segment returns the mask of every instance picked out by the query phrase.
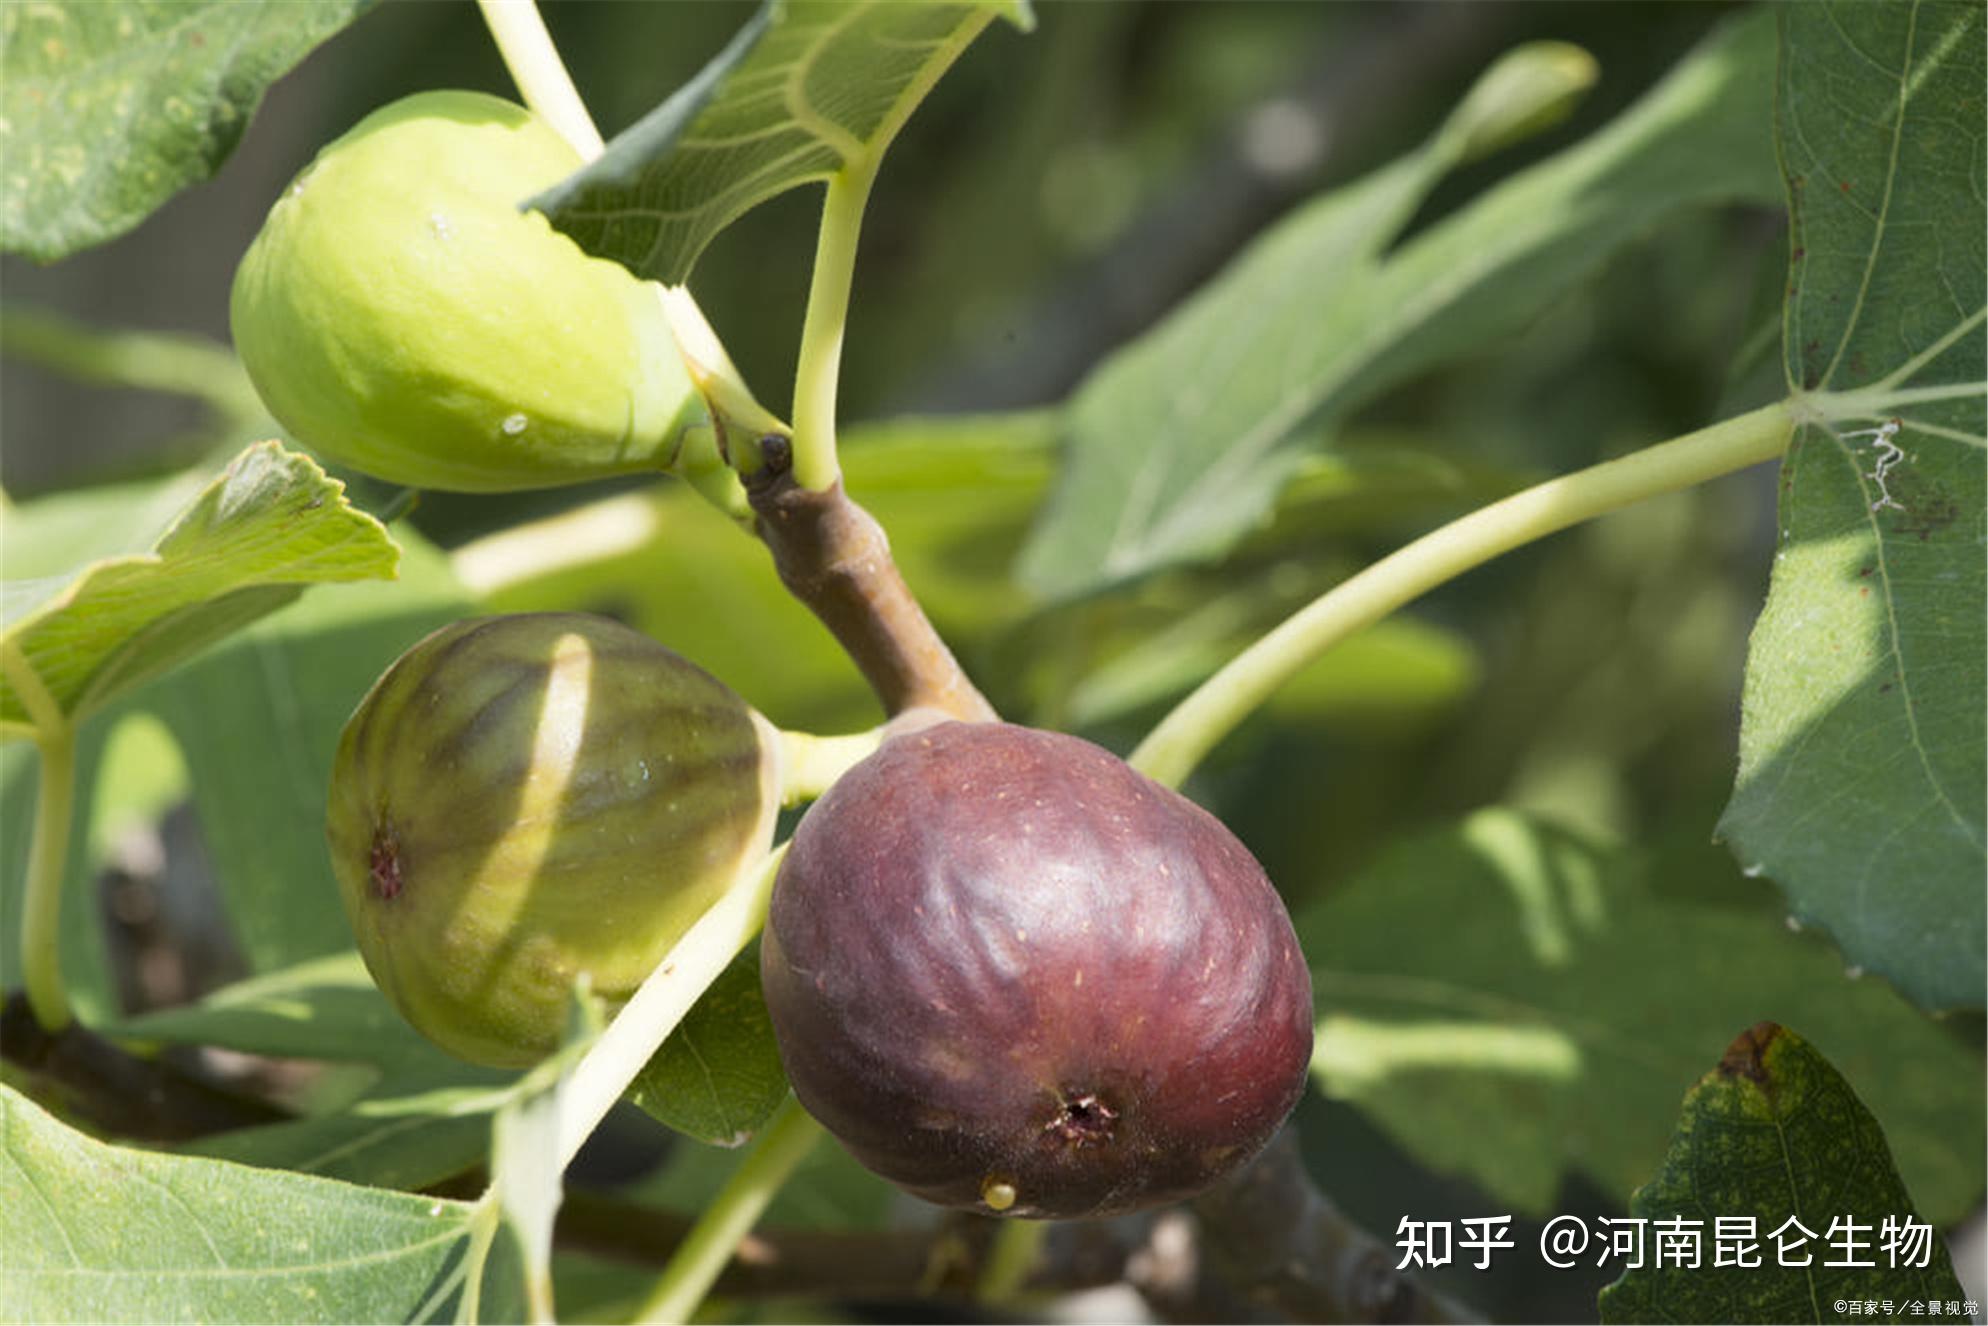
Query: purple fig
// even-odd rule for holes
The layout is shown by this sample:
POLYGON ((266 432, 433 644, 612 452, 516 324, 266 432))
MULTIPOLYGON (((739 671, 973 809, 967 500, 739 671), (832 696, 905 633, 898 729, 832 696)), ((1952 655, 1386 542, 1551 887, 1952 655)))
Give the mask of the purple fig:
POLYGON ((1001 724, 947 723, 895 738, 837 782, 803 819, 778 877, 762 947, 762 982, 785 1066, 801 1103, 868 1168, 936 1204, 1028 1217, 1102 1216, 1186 1198, 1255 1155, 1289 1114, 1303 1091, 1314 1031, 1310 979, 1286 910, 1258 863, 1215 817, 1096 746, 1073 737, 1001 724))
POLYGON ((622 1003, 741 871, 756 868, 768 848, 779 802, 776 737, 743 700, 719 681, 650 638, 610 620, 578 614, 542 613, 467 620, 439 630, 410 648, 374 685, 344 730, 333 768, 327 826, 334 868, 365 962, 388 999, 427 1037, 464 1059, 497 1066, 523 1066, 557 1048, 575 981, 583 974, 610 1009, 622 1003))

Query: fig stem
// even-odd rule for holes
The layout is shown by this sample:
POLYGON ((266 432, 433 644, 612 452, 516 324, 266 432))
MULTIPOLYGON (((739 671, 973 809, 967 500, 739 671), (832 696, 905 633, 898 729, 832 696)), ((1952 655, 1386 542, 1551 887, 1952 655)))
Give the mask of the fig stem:
POLYGON ((1335 586, 1248 647, 1172 709, 1129 757, 1129 763, 1161 783, 1176 787, 1216 745, 1290 678, 1336 643, 1432 589, 1512 549, 1640 500, 1686 488, 1782 455, 1796 422, 1796 402, 1781 401, 1619 458, 1548 481, 1480 509, 1423 536, 1335 586))
POLYGON ((827 180, 816 254, 799 349, 793 407, 795 479, 803 489, 825 491, 839 480, 835 425, 838 376, 863 213, 882 158, 880 150, 848 161, 827 180))
POLYGON ((528 107, 574 148, 584 161, 591 162, 603 154, 605 143, 555 46, 534 0, 478 0, 480 11, 503 60, 528 107))
POLYGON ((970 721, 994 720, 996 712, 969 680, 904 581, 891 556, 885 534, 876 519, 846 495, 839 479, 819 492, 799 483, 789 467, 775 462, 775 448, 768 447, 768 463, 747 479, 747 493, 757 517, 757 532, 770 551, 782 583, 824 623, 860 669, 891 716, 924 706, 970 721))
POLYGON ((644 1323, 687 1323, 744 1239, 791 1174, 823 1135, 823 1131, 790 1094, 774 1113, 738 1167, 689 1230, 633 1320, 644 1323))
POLYGON ((881 726, 861 733, 823 736, 796 731, 779 730, 782 755, 782 805, 791 808, 818 798, 845 772, 877 750, 889 732, 888 727, 881 726))
POLYGON ((35 819, 31 837, 21 933, 23 982, 29 1006, 39 1027, 52 1034, 65 1030, 74 1020, 61 970, 60 913, 75 796, 75 729, 68 721, 37 728, 36 741, 39 753, 35 819))
POLYGON ((559 1122, 559 1152, 561 1169, 570 1164, 582 1145, 636 1076, 708 987, 763 926, 777 869, 785 851, 784 845, 741 873, 727 891, 688 929, 573 1068, 559 1122))
POLYGON ((975 1295, 982 1304, 993 1307, 1005 1304, 1017 1296, 1037 1260, 1042 1244, 1050 1226, 1047 1221, 1011 1219, 1003 1222, 995 1236, 975 1289, 975 1295))

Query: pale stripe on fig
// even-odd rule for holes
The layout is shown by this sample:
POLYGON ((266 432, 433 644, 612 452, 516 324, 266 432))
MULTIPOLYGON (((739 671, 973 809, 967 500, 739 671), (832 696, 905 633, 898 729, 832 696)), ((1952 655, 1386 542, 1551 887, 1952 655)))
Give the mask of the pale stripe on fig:
POLYGON ((375 686, 343 735, 334 776, 327 828, 345 900, 364 953, 383 989, 414 1023, 456 1053, 491 1064, 522 1063, 551 1048, 564 1017, 565 993, 583 969, 610 1005, 626 998, 685 928, 769 848, 779 795, 776 743, 768 726, 719 681, 642 635, 610 621, 576 614, 526 614, 455 624, 416 644, 375 686), (388 841, 397 895, 383 898, 380 845, 388 841))

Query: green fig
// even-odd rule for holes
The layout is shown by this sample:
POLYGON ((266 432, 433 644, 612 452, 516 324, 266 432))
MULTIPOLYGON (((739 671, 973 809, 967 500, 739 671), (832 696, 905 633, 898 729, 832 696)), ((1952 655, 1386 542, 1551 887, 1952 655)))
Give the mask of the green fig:
POLYGON ((482 93, 439 91, 416 94, 375 111, 323 149, 276 203, 236 272, 230 308, 234 342, 256 388, 275 418, 300 441, 330 459, 397 484, 460 491, 498 491, 551 486, 671 466, 689 430, 710 427, 655 287, 614 263, 590 257, 538 213, 518 210, 524 201, 579 168, 582 159, 553 130, 520 106, 482 93))
POLYGON ((628 627, 584 614, 544 613, 473 619, 443 628, 414 645, 376 682, 344 729, 332 773, 326 829, 335 872, 362 954, 377 984, 401 1013, 430 1039, 463 1059, 499 1067, 528 1065, 557 1048, 575 983, 584 972, 610 1010, 626 1000, 699 916, 745 871, 757 868, 769 847, 780 800, 777 733, 734 692, 687 660, 628 627))

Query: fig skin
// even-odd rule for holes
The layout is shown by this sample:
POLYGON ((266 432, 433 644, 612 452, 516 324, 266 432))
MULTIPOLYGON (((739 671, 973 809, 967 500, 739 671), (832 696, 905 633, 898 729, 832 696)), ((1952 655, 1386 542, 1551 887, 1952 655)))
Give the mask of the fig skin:
POLYGON ((326 826, 334 871, 366 965, 389 1001, 428 1038, 465 1060, 500 1067, 525 1066, 558 1048, 575 982, 583 971, 611 1010, 619 1006, 741 871, 755 869, 768 850, 779 804, 778 738, 741 698, 690 662, 629 627, 584 614, 541 613, 466 620, 436 631, 410 649, 377 681, 345 727, 334 762, 326 826))
POLYGON ((455 491, 499 491, 550 486, 670 466, 688 428, 709 425, 702 399, 692 385, 655 288, 614 263, 593 258, 521 203, 581 167, 578 153, 522 106, 478 92, 419 93, 378 109, 325 148, 278 199, 237 270, 229 310, 234 343, 270 413, 297 439, 325 457, 394 483, 455 491))
POLYGON ((1284 905, 1249 851, 1212 815, 1082 739, 1003 724, 946 723, 894 738, 831 787, 800 823, 777 880, 762 945, 762 982, 785 1067, 801 1102, 860 1162, 915 1195, 942 1205, 1028 1218, 1103 1216, 1185 1199, 1251 1158, 1278 1129, 1303 1092, 1314 1030, 1310 978, 1284 905))

